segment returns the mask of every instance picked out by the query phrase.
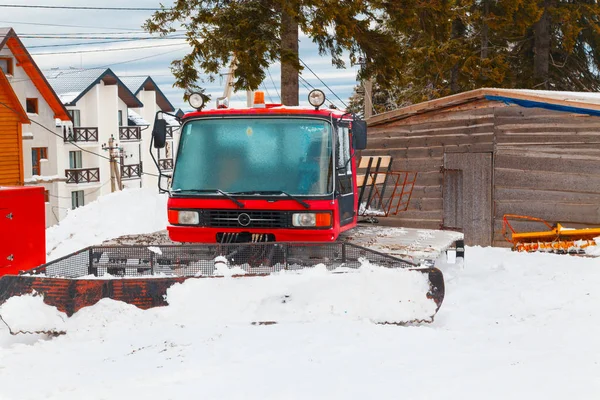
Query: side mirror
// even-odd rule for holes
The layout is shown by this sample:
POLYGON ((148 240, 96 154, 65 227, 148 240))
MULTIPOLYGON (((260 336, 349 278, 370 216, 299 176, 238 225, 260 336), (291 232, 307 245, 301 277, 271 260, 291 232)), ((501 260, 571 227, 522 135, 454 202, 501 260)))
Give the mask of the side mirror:
POLYGON ((164 148, 166 144, 167 124, 166 120, 162 119, 155 118, 154 125, 152 133, 153 137, 153 144, 155 148, 164 148))
POLYGON ((357 150, 361 150, 366 149, 367 145, 367 125, 366 121, 360 120, 354 120, 352 123, 353 147, 357 150))

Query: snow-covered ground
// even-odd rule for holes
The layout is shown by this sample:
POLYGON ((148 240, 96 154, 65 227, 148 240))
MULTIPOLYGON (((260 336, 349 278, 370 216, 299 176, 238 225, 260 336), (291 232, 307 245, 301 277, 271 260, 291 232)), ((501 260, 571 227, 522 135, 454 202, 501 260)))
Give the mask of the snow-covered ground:
MULTIPOLYGON (((241 312, 253 300, 239 296, 249 289, 236 287, 253 278, 228 278, 186 282, 168 291, 170 306, 143 311, 127 304, 106 300, 82 310, 65 322, 67 334, 50 340, 37 336, 11 336, 0 321, 0 399, 171 399, 192 398, 215 399, 515 399, 598 399, 600 388, 600 259, 557 255, 514 253, 506 249, 467 247, 465 264, 441 266, 446 278, 446 298, 433 324, 405 327, 374 324, 366 315, 349 315, 321 310, 312 317, 290 318, 273 325, 250 325, 252 318, 241 312), (227 285, 216 297, 206 294, 216 288, 197 285, 227 285)), ((159 208, 155 200, 131 210, 125 216, 144 215, 138 231, 153 231, 151 207, 159 208)), ((92 238, 71 230, 81 247, 107 239, 109 228, 99 237, 92 238)), ((71 242, 49 230, 49 241, 54 240, 56 251, 69 248, 71 242)), ((81 229, 88 229, 95 220, 85 221, 85 206, 81 213, 81 229)), ((367 301, 358 294, 354 300, 357 305, 367 301)), ((130 233, 120 228, 112 237, 130 233)), ((32 314, 42 305, 31 305, 32 314)), ((387 309, 391 304, 381 304, 381 309, 387 309)))
POLYGON ((124 235, 148 233, 164 230, 167 224, 167 212, 166 203, 168 198, 166 194, 157 194, 155 189, 129 189, 99 197, 97 200, 83 207, 70 211, 66 218, 57 225, 47 229, 46 237, 47 260, 50 261, 89 246, 101 244, 103 241, 124 235))

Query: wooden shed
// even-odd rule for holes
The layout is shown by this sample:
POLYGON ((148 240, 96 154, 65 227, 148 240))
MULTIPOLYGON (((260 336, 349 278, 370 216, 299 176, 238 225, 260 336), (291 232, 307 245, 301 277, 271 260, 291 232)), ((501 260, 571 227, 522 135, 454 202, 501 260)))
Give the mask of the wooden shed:
POLYGON ((23 185, 24 179, 23 157, 22 144, 22 124, 30 122, 18 98, 3 71, 0 68, 0 185, 23 185))
MULTIPOLYGON (((561 223, 569 227, 600 227, 600 93, 589 93, 499 89, 479 89, 413 105, 369 118, 368 148, 363 155, 392 155, 394 169, 419 171, 409 209, 383 222, 388 225, 436 229, 453 229, 463 231, 467 245, 509 245, 502 238, 502 219, 505 214, 521 214, 561 223)), ((523 229, 548 229, 543 226, 521 225, 523 229)))

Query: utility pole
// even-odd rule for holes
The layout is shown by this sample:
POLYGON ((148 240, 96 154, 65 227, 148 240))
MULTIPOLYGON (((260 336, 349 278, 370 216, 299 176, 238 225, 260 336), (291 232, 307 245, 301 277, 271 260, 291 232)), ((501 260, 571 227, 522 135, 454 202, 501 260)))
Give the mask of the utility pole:
POLYGON ((122 190, 122 183, 120 174, 118 168, 118 163, 117 159, 122 149, 117 146, 119 145, 114 143, 114 137, 111 135, 108 142, 108 147, 104 143, 101 149, 108 151, 109 157, 110 168, 111 182, 111 192, 115 192, 118 187, 118 190, 122 190))
POLYGON ((372 79, 369 78, 368 80, 364 81, 363 85, 364 87, 364 118, 365 120, 371 117, 372 115, 373 108, 372 97, 372 90, 373 84, 372 79))
MULTIPOLYGON (((364 97, 363 103, 364 107, 364 118, 365 120, 369 118, 373 115, 373 79, 370 77, 362 82, 363 87, 364 97)), ((361 69, 364 70, 367 65, 367 60, 361 56, 357 62, 361 65, 361 69)))

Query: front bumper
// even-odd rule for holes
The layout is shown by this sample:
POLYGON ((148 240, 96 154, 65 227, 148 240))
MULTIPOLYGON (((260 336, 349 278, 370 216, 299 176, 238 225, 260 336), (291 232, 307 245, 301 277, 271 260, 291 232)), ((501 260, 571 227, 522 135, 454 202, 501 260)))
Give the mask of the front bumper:
POLYGON ((257 228, 253 229, 237 229, 219 228, 176 226, 170 225, 167 229, 171 240, 177 242, 204 243, 218 243, 217 236, 224 233, 231 233, 235 234, 244 233, 254 234, 273 235, 276 242, 328 242, 335 241, 339 233, 334 228, 324 229, 304 229, 300 228, 290 229, 261 229, 257 228))

